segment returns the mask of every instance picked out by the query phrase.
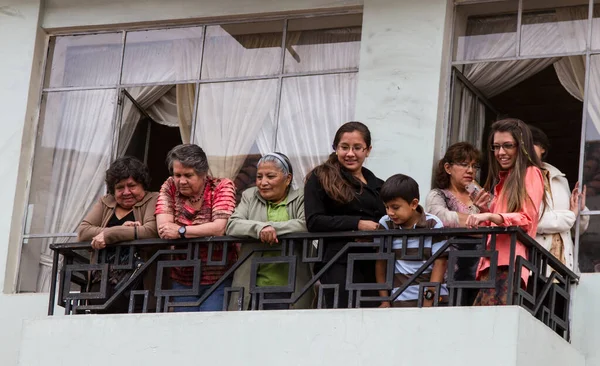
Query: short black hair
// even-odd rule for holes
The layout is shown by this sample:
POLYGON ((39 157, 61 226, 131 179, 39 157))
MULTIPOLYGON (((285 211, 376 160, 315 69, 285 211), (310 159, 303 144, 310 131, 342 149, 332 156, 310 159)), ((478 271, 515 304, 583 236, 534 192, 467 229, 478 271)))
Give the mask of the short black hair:
POLYGON ((141 161, 134 157, 129 156, 125 156, 115 160, 106 172, 105 181, 108 193, 114 195, 116 184, 122 180, 127 179, 130 177, 135 181, 143 186, 144 190, 149 190, 150 178, 148 167, 141 161))
POLYGON ((541 147, 546 151, 542 155, 542 161, 546 161, 545 160, 551 147, 549 139, 545 133, 539 128, 535 126, 529 125, 528 126, 532 134, 533 144, 541 147))
POLYGON ((194 144, 180 144, 170 150, 167 155, 166 161, 170 174, 173 175, 173 165, 174 161, 179 161, 180 164, 187 168, 193 168, 198 175, 202 175, 208 172, 209 168, 207 156, 203 149, 199 146, 194 144))
POLYGON ((382 201, 386 203, 398 198, 401 198, 409 203, 415 199, 420 200, 419 189, 418 183, 412 177, 402 174, 395 174, 386 180, 381 189, 380 194, 382 201))

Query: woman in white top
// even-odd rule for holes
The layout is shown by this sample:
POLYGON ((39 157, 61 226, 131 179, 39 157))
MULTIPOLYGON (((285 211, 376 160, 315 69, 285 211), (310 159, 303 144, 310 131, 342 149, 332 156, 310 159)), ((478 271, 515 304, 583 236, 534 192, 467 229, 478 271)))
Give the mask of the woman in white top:
MULTIPOLYGON (((586 187, 584 186, 581 195, 578 191, 579 182, 576 183, 575 188, 571 191, 567 180, 562 172, 545 161, 550 146, 548 138, 542 130, 533 126, 529 126, 532 133, 535 151, 543 162, 546 196, 548 204, 544 209, 538 224, 536 240, 539 243, 569 268, 573 270, 574 243, 572 238, 575 233, 575 223, 581 210, 585 210, 586 187)), ((580 234, 587 229, 589 222, 589 215, 582 215, 580 221, 580 234)))

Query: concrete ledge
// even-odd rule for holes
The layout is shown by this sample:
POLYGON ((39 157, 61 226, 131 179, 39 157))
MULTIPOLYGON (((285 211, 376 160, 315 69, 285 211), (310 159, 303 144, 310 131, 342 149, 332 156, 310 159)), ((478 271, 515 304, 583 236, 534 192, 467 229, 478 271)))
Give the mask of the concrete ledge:
POLYGON ((490 307, 482 308, 396 309, 293 311, 124 315, 96 315, 47 318, 25 322, 18 364, 27 366, 79 364, 104 366, 118 364, 153 365, 195 363, 201 364, 320 365, 456 365, 479 364, 504 366, 508 365, 585 366, 584 359, 573 347, 519 307, 490 307))

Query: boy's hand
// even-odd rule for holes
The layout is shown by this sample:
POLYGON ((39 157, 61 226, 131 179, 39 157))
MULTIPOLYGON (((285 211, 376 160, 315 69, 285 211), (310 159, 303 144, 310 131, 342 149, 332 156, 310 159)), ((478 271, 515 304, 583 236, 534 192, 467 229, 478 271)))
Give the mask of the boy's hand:
POLYGON ((422 303, 422 306, 425 307, 433 307, 433 299, 431 300, 426 300, 424 299, 422 303))
POLYGON ((391 303, 388 301, 383 301, 379 307, 380 308, 389 308, 391 307, 391 303))

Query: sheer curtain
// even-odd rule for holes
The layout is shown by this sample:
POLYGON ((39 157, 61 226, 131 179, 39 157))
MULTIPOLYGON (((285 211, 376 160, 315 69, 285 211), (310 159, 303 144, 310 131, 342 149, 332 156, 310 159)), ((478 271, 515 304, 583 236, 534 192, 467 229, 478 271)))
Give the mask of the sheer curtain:
MULTIPOLYGON (((224 178, 235 179, 250 150, 255 143, 264 126, 268 126, 273 124, 275 113, 275 105, 278 79, 208 84, 201 85, 199 100, 197 122, 195 133, 196 141, 206 152, 208 158, 211 175, 224 178)), ((266 147, 266 142, 258 146, 266 147)))
MULTIPOLYGON (((200 85, 197 118, 194 140, 205 150, 208 158, 211 174, 216 177, 235 179, 252 147, 256 144, 262 154, 273 150, 272 138, 275 124, 275 110, 278 79, 261 80, 207 84, 200 85)), ((238 34, 222 27, 215 26, 207 29, 205 57, 202 73, 203 78, 262 75, 268 75, 277 72, 281 53, 281 33, 238 34)))
MULTIPOLYGON (((41 145, 42 148, 51 149, 52 153, 47 155, 47 163, 52 166, 48 200, 45 209, 44 233, 74 233, 82 218, 97 199, 103 193, 105 171, 109 163, 113 132, 112 121, 114 106, 114 90, 97 90, 59 93, 50 94, 48 98, 41 145)), ((52 252, 49 248, 50 242, 60 242, 68 239, 47 240, 43 243, 38 277, 37 290, 46 293, 50 287, 50 278, 52 262, 52 252)))
POLYGON ((296 173, 294 179, 296 186, 303 186, 303 180, 310 170, 324 161, 332 151, 331 143, 338 127, 345 122, 353 120, 355 109, 357 74, 345 74, 299 77, 285 79, 283 84, 280 117, 277 133, 277 149, 289 156, 296 173))
MULTIPOLYGON (((576 99, 583 101, 585 88, 585 77, 586 67, 585 56, 576 56, 564 57, 554 64, 555 71, 563 87, 576 99)), ((562 25, 559 29, 564 39, 565 46, 570 52, 573 44, 578 40, 587 39, 587 19, 588 11, 587 7, 569 7, 556 9, 556 14, 558 19, 562 25), (586 20, 583 25, 579 22, 571 21, 574 19, 581 19, 584 16, 586 20)), ((600 91, 596 88, 590 87, 589 92, 587 110, 589 121, 594 125, 596 130, 600 130, 600 91)), ((598 71, 593 66, 590 70, 592 81, 599 77, 598 71)), ((595 6, 594 13, 594 18, 600 17, 600 8, 595 6)))

